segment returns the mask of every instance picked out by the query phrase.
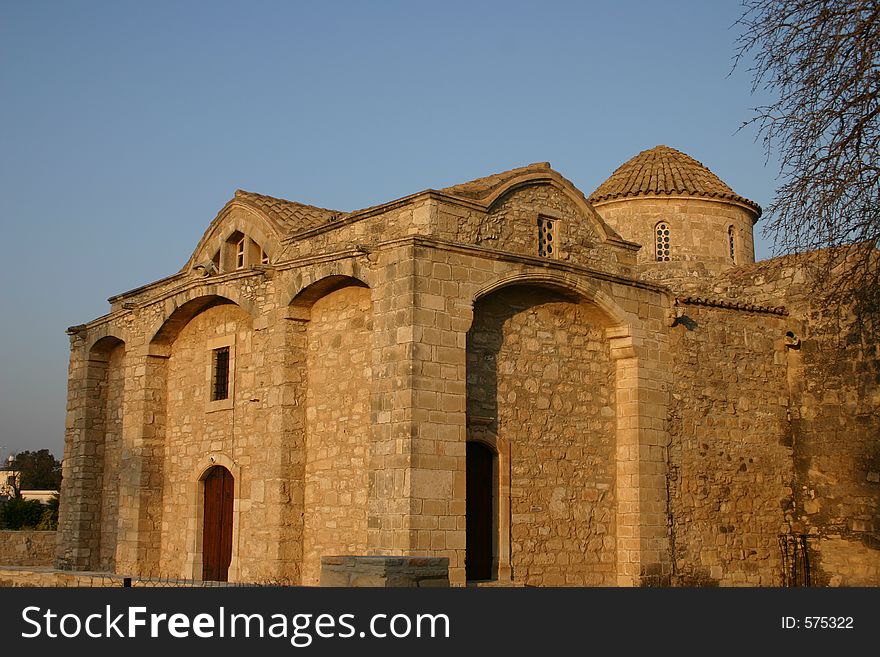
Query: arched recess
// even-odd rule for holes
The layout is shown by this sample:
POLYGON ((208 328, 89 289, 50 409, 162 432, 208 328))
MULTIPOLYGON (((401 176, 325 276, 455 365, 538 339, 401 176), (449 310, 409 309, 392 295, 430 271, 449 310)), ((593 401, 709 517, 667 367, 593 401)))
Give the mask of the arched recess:
MULTIPOLYGON (((137 498, 136 528, 130 532, 137 540, 129 554, 136 554, 137 566, 141 572, 190 577, 200 576, 201 564, 194 566, 195 554, 202 551, 191 540, 195 531, 193 523, 197 510, 191 503, 190 475, 193 464, 204 455, 221 448, 234 455, 236 439, 252 421, 252 407, 235 412, 237 383, 243 371, 252 371, 252 320, 256 313, 254 304, 242 299, 236 291, 213 286, 210 294, 199 294, 197 290, 182 293, 168 300, 164 317, 154 330, 143 365, 142 418, 141 439, 131 454, 138 462, 137 479, 130 482, 132 496, 137 498), (212 398, 217 350, 226 350, 228 396, 218 401, 212 398)), ((245 439, 255 442, 260 438, 249 433, 245 439)), ((230 578, 238 572, 232 568, 230 578)))
POLYGON ((81 545, 88 546, 88 563, 81 566, 87 569, 109 572, 114 571, 119 509, 119 478, 124 415, 123 410, 126 357, 124 340, 114 335, 105 335, 94 342, 88 350, 86 380, 87 401, 84 433, 75 474, 80 488, 73 497, 81 507, 72 515, 81 521, 81 545))
POLYGON ((525 285, 545 288, 583 301, 596 307, 599 312, 597 319, 605 328, 627 326, 635 319, 620 307, 608 293, 582 279, 559 272, 521 272, 504 276, 485 285, 474 294, 474 303, 489 295, 507 287, 518 285, 525 285))
POLYGON ((206 292, 197 290, 179 294, 166 301, 166 311, 160 321, 151 329, 150 352, 155 355, 166 355, 167 348, 172 344, 183 328, 196 316, 214 306, 229 304, 237 305, 255 319, 260 313, 253 302, 241 296, 237 290, 228 286, 211 286, 210 291, 206 292))
POLYGON ((467 390, 468 440, 494 444, 498 457, 493 518, 495 555, 493 578, 506 578, 506 570, 526 584, 561 585, 612 585, 617 583, 616 562, 617 401, 616 365, 609 336, 627 333, 626 315, 610 298, 592 285, 555 274, 516 274, 494 282, 475 294, 473 322, 467 336, 467 390))
POLYGON ((291 405, 285 416, 294 418, 288 443, 300 452, 291 458, 290 478, 295 491, 302 492, 293 499, 301 499, 302 540, 300 544, 301 582, 307 585, 316 585, 320 577, 320 560, 322 556, 366 553, 367 545, 368 462, 371 428, 372 352, 372 301, 370 287, 355 277, 331 275, 315 281, 296 294, 290 304, 290 317, 299 321, 290 322, 288 374, 285 378, 288 388, 281 396, 291 405))
POLYGON ((286 292, 289 301, 288 306, 288 316, 292 319, 304 321, 309 321, 312 306, 319 299, 338 290, 348 287, 357 287, 370 288, 369 278, 361 273, 355 263, 351 262, 335 263, 320 275, 312 279, 298 280, 286 292))

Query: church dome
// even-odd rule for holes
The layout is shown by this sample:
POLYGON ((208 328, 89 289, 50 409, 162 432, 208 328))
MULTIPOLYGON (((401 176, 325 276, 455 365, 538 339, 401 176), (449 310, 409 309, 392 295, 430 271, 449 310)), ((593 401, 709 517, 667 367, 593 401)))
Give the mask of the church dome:
POLYGON ((759 205, 737 194, 710 170, 701 163, 679 151, 663 144, 641 152, 622 165, 588 197, 593 204, 628 198, 667 196, 689 196, 712 199, 727 200, 744 205, 755 213, 755 221, 761 215, 761 209, 759 205))

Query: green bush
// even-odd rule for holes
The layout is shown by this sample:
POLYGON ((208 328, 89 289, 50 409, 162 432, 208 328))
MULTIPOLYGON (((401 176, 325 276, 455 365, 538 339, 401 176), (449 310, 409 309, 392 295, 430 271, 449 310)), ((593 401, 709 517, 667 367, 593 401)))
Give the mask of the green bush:
POLYGON ((42 515, 35 529, 47 531, 57 531, 59 506, 59 499, 58 495, 54 495, 43 507, 42 515))
POLYGON ((29 529, 37 528, 43 518, 44 512, 51 510, 36 500, 28 500, 17 498, 13 498, 7 501, 0 512, 2 515, 2 523, 6 529, 14 530, 29 529))

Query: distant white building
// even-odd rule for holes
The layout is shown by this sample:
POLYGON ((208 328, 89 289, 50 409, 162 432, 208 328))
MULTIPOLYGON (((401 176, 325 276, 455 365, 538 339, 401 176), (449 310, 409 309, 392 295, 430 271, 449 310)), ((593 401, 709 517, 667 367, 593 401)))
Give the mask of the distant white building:
MULTIPOLYGON (((10 468, 6 468, 0 469, 0 498, 10 498, 15 497, 15 491, 20 486, 21 476, 21 471, 14 470, 10 468)), ((54 496, 59 494, 59 490, 25 489, 27 490, 20 490, 20 497, 27 500, 36 500, 46 505, 54 496)), ((11 463, 12 457, 9 458, 11 463)))

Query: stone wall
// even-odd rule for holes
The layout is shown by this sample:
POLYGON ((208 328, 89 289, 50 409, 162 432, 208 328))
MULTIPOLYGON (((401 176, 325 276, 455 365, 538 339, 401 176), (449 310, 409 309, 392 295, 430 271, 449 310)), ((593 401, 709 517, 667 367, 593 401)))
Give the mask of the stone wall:
MULTIPOLYGON (((26 567, 0 566, 0 587, 102 588, 141 587, 150 587, 166 588, 170 587, 193 588, 230 586, 224 582, 205 582, 164 578, 130 577, 124 574, 100 573, 89 571, 65 571, 39 566, 26 567)), ((288 582, 281 581, 278 585, 284 585, 288 582)), ((255 584, 266 584, 266 582, 259 582, 255 584)))
POLYGON ((503 464, 509 468, 509 486, 495 492, 510 498, 509 523, 502 517, 500 531, 510 533, 510 555, 500 555, 512 568, 513 579, 529 585, 612 585, 616 583, 615 499, 615 422, 614 371, 600 318, 594 308, 548 290, 534 287, 506 288, 475 304, 474 323, 468 334, 468 407, 471 439, 483 439, 509 455, 503 464))
POLYGON ((406 588, 449 587, 448 559, 440 557, 398 557, 376 556, 326 556, 321 558, 321 568, 320 583, 321 587, 402 587, 406 588))
POLYGON ((792 414, 792 444, 794 455, 796 509, 793 530, 807 535, 814 583, 822 585, 859 586, 878 584, 880 571, 880 395, 877 384, 880 380, 880 350, 875 339, 861 333, 849 322, 838 322, 834 316, 813 311, 809 330, 797 335, 801 341, 797 354, 798 382, 792 414))
POLYGON ((118 477, 122 447, 122 434, 124 415, 123 405, 124 393, 124 365, 125 349, 121 344, 110 353, 107 368, 106 379, 101 383, 106 387, 101 396, 104 402, 103 431, 104 439, 97 457, 102 459, 101 489, 100 534, 98 561, 96 569, 102 571, 112 571, 115 565, 115 557, 119 504, 119 484, 118 477))
POLYGON ((368 454, 371 426, 372 354, 371 350, 372 320, 371 296, 368 288, 351 286, 331 293, 314 303, 308 325, 308 381, 306 401, 306 445, 302 584, 318 585, 322 555, 364 554, 367 549, 368 454))
POLYGON ((210 308, 196 316, 184 326, 172 344, 167 367, 167 399, 162 522, 162 556, 158 573, 180 577, 200 577, 203 489, 199 481, 208 468, 216 464, 229 468, 235 477, 234 550, 242 576, 256 579, 273 575, 270 564, 260 563, 266 555, 258 546, 265 545, 276 522, 265 505, 264 484, 254 473, 268 471, 278 454, 271 449, 273 440, 268 431, 264 379, 269 374, 257 364, 262 355, 261 340, 251 328, 251 318, 236 305, 226 304, 210 308), (222 346, 230 347, 230 383, 228 400, 211 401, 212 350, 222 346), (206 455, 213 456, 214 461, 206 462, 206 455))
POLYGON ((52 564, 55 555, 57 540, 57 533, 52 531, 16 530, 0 530, 0 565, 7 566, 47 566, 52 564))
POLYGON ((628 250, 612 248, 604 243, 592 214, 578 208, 567 195, 551 185, 534 185, 511 191, 500 199, 482 216, 469 215, 457 223, 455 232, 450 236, 456 241, 538 257, 538 217, 553 220, 556 239, 553 259, 577 263, 618 273, 631 274, 634 259, 628 250))
MULTIPOLYGON (((762 320, 747 313, 703 310, 723 317, 731 335, 738 325, 744 337, 765 335, 768 343, 774 332, 784 345, 774 347, 776 377, 764 375, 769 384, 774 378, 788 389, 789 404, 776 429, 764 422, 767 446, 777 444, 789 453, 783 464, 791 488, 778 501, 786 519, 779 532, 807 537, 807 553, 813 585, 877 585, 880 568, 880 461, 877 438, 880 433, 880 393, 877 388, 880 360, 877 345, 845 309, 839 313, 823 306, 820 293, 812 292, 809 271, 822 264, 821 254, 780 258, 734 269, 700 284, 684 280, 676 282, 689 294, 746 304, 766 304, 785 307, 789 315, 782 320, 762 320), (784 366, 785 382, 780 378, 784 366)), ((763 395, 757 390, 748 399, 750 411, 736 410, 741 418, 760 413, 766 418, 773 413, 775 394, 771 387, 763 395)), ((771 562, 781 574, 781 554, 779 548, 771 548, 771 562)), ((686 395, 678 402, 682 405, 695 405, 694 396, 686 395)), ((742 364, 748 373, 758 354, 742 364)), ((752 372, 751 380, 761 380, 762 372, 752 372)), ((748 425, 749 435, 762 425, 748 425)), ((728 339, 717 341, 719 350, 728 339)))
POLYGON ((669 426, 669 510, 675 569, 673 581, 683 585, 780 585, 781 558, 778 545, 778 535, 789 531, 793 470, 787 418, 791 403, 784 335, 791 323, 782 317, 699 306, 684 306, 670 337, 674 371, 669 426))
MULTIPOLYGON (((716 273, 737 265, 754 263, 753 220, 754 212, 731 202, 719 202, 688 197, 676 198, 631 198, 597 203, 595 207, 601 216, 626 239, 642 245, 637 261, 642 264, 655 261, 655 228, 658 222, 665 222, 671 230, 671 262, 699 262, 716 273), (735 260, 730 259, 728 229, 734 227, 735 260)), ((656 278, 662 278, 662 272, 658 270, 656 278)))

